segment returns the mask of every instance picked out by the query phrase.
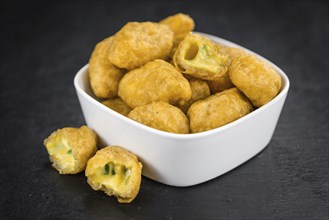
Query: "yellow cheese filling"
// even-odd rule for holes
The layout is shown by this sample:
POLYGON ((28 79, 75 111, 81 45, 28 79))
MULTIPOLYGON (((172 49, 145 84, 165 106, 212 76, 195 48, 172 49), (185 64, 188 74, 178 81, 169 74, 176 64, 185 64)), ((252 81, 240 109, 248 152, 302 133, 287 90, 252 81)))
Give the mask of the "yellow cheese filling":
POLYGON ((131 174, 131 168, 127 168, 126 166, 110 162, 101 167, 97 168, 94 173, 92 179, 93 181, 102 185, 106 187, 106 188, 110 188, 116 192, 120 192, 121 193, 125 191, 129 188, 129 182, 131 174))
POLYGON ((76 162, 76 161, 73 156, 72 151, 66 139, 58 137, 57 137, 52 141, 47 143, 46 147, 48 151, 48 152, 55 164, 61 167, 59 168, 65 170, 70 169, 74 169, 76 162))

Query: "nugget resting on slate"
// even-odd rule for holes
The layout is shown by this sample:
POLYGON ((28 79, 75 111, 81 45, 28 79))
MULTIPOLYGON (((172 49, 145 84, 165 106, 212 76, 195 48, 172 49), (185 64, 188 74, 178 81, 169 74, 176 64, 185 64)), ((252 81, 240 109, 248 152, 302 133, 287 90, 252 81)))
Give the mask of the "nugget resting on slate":
POLYGON ((132 109, 132 108, 125 103, 121 98, 117 97, 118 98, 109 99, 101 102, 102 104, 115 111, 125 116, 127 116, 132 109))
POLYGON ((164 131, 175 133, 179 133, 184 134, 189 133, 189 124, 188 120, 186 116, 180 109, 165 102, 159 101, 161 102, 154 102, 150 104, 134 108, 129 114, 128 117, 136 121, 153 128, 164 131))
POLYGON ((205 80, 214 80, 219 78, 226 73, 227 69, 228 56, 220 53, 218 46, 213 42, 209 39, 205 37, 198 34, 194 34, 190 33, 185 38, 179 45, 177 50, 174 56, 174 62, 177 69, 184 73, 189 74, 197 78, 205 80))
POLYGON ((169 55, 173 42, 173 32, 167 25, 150 22, 128 22, 122 29, 115 34, 114 38, 109 51, 109 59, 112 63, 121 68, 125 68, 130 70, 139 67, 152 60, 157 59, 166 59, 169 55))
POLYGON ((141 182, 142 164, 143 163, 139 162, 137 156, 125 149, 121 147, 117 146, 109 146, 97 151, 96 155, 89 160, 87 166, 85 173, 87 180, 88 184, 95 190, 99 190, 103 191, 110 196, 114 195, 120 203, 129 203, 133 201, 136 197, 139 191, 141 182))
POLYGON ((253 110, 252 106, 248 99, 236 88, 232 88, 211 96, 206 99, 196 102, 190 107, 187 113, 190 121, 190 128, 192 133, 200 132, 210 130, 221 126, 229 123, 235 120, 240 118, 249 113, 253 110))
POLYGON ((247 55, 240 56, 232 61, 230 68, 229 74, 232 82, 235 86, 247 96, 254 106, 259 107, 265 104, 271 100, 277 95, 280 90, 282 84, 280 75, 276 71, 271 65, 253 55, 245 54, 247 55))
POLYGON ((185 113, 186 113, 188 109, 194 102, 207 98, 209 95, 210 97, 210 91, 209 87, 207 83, 201 80, 195 79, 190 79, 189 81, 191 88, 192 92, 192 96, 190 100, 185 104, 182 106, 180 106, 180 109, 185 113))
POLYGON ((109 37, 98 43, 92 53, 91 57, 89 61, 89 77, 90 83, 92 90, 97 97, 102 98, 111 98, 117 96, 119 82, 124 74, 123 70, 118 68, 111 63, 108 59, 108 53, 110 46, 112 43, 113 37, 109 37))
POLYGON ((140 68, 130 71, 120 80, 118 95, 132 108, 150 103, 154 101, 164 101, 173 104, 185 104, 191 97, 191 91, 190 84, 176 68, 166 61, 161 60, 157 60, 149 62, 140 68))
POLYGON ((51 163, 52 161, 52 166, 62 174, 75 174, 80 172, 84 170, 89 159, 89 158, 93 156, 97 149, 96 145, 97 143, 97 138, 95 133, 90 129, 86 126, 82 126, 79 128, 70 128, 70 127, 59 129, 51 134, 48 138, 44 140, 44 144, 48 152, 51 163))
POLYGON ((169 26, 174 33, 173 46, 170 53, 171 55, 170 57, 172 58, 180 42, 185 38, 187 34, 193 30, 195 26, 194 21, 189 15, 188 15, 180 13, 173 15, 166 18, 160 21, 159 23, 164 24, 169 26))

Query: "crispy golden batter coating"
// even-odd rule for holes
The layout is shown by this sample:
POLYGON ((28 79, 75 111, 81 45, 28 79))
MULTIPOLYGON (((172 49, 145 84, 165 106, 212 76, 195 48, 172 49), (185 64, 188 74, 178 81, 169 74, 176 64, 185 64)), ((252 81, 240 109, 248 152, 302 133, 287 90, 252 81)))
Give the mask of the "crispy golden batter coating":
POLYGON ((211 94, 214 94, 225 90, 231 88, 235 87, 234 86, 232 83, 228 72, 226 72, 223 76, 218 79, 210 81, 208 81, 209 89, 210 87, 211 94))
POLYGON ((102 104, 115 111, 125 116, 127 116, 132 109, 132 108, 125 103, 121 98, 117 97, 118 98, 109 99, 101 102, 102 104))
POLYGON ((235 59, 241 55, 246 54, 246 53, 243 49, 231 47, 226 47, 219 44, 217 44, 219 48, 220 53, 224 54, 228 56, 228 64, 227 62, 228 67, 228 71, 219 78, 214 80, 208 81, 209 86, 212 94, 214 94, 225 90, 234 87, 233 83, 231 81, 230 76, 229 78, 230 65, 233 59, 235 59))
POLYGON ((151 22, 128 22, 122 29, 115 34, 113 41, 110 48, 109 55, 109 59, 112 63, 121 68, 129 69, 130 70, 141 66, 152 60, 157 59, 166 59, 169 55, 171 48, 173 44, 173 32, 167 25, 151 22))
POLYGON ((171 104, 186 103, 191 97, 191 89, 189 83, 176 68, 166 61, 161 60, 157 60, 149 62, 140 68, 130 71, 120 80, 118 95, 132 108, 150 103, 154 101, 164 101, 171 104))
POLYGON ((112 43, 113 37, 109 37, 98 43, 92 53, 91 57, 89 61, 89 78, 91 87, 95 95, 100 98, 111 98, 117 96, 119 82, 124 74, 124 70, 118 68, 111 63, 108 59, 108 54, 110 46, 112 43))
POLYGON ((185 104, 182 106, 180 106, 180 109, 185 113, 187 112, 189 108, 194 102, 207 98, 209 95, 210 97, 210 91, 209 87, 207 83, 201 80, 197 79, 190 79, 189 81, 192 91, 192 96, 190 100, 185 104))
POLYGON ((142 164, 143 163, 139 162, 137 156, 125 149, 121 147, 117 146, 109 146, 97 151, 96 155, 89 160, 87 166, 85 173, 87 180, 88 184, 95 190, 99 190, 103 191, 110 196, 114 195, 120 203, 129 203, 133 201, 136 197, 139 191, 141 182, 142 164))
POLYGON ((175 44, 177 45, 184 39, 189 32, 193 31, 194 27, 195 27, 194 20, 188 15, 182 13, 178 13, 178 14, 173 15, 166 18, 160 21, 159 23, 164 24, 169 26, 174 33, 174 46, 175 44))
POLYGON ((48 138, 44 140, 44 144, 48 152, 51 163, 52 161, 52 166, 62 174, 75 174, 80 172, 84 170, 90 157, 94 155, 97 149, 97 137, 95 133, 90 129, 86 126, 82 126, 79 128, 70 128, 70 127, 59 129, 51 134, 48 138))
POLYGON ((240 56, 232 61, 229 73, 232 83, 247 96, 254 106, 259 107, 265 104, 271 100, 277 95, 281 88, 281 84, 282 84, 280 76, 271 65, 253 55, 245 54, 247 55, 240 56))
POLYGON ((206 99, 196 102, 190 107, 187 114, 190 120, 190 128, 192 133, 196 133, 213 129, 229 123, 240 118, 249 113, 254 109, 248 99, 236 88, 232 88, 211 96, 206 99))
POLYGON ((230 47, 228 47, 218 44, 219 46, 220 53, 224 54, 228 56, 228 65, 230 65, 232 61, 240 56, 245 55, 248 53, 244 50, 240 48, 230 47))
POLYGON ((180 70, 181 72, 189 74, 197 78, 205 80, 214 80, 219 78, 226 73, 227 69, 228 56, 220 53, 218 46, 213 42, 209 39, 198 34, 194 34, 190 33, 185 38, 179 45, 177 50, 174 56, 174 61, 176 68, 180 70))
POLYGON ((129 113, 128 117, 136 121, 153 128, 160 130, 174 133, 178 133, 185 134, 189 133, 189 124, 188 120, 186 116, 180 109, 165 102, 159 101, 161 102, 154 102, 150 104, 141 106, 134 109, 129 113))
POLYGON ((186 36, 189 32, 193 31, 193 30, 195 26, 194 20, 188 15, 180 13, 173 15, 166 18, 160 21, 159 23, 164 24, 169 26, 174 33, 173 46, 170 53, 170 58, 172 58, 178 47, 180 43, 186 36))

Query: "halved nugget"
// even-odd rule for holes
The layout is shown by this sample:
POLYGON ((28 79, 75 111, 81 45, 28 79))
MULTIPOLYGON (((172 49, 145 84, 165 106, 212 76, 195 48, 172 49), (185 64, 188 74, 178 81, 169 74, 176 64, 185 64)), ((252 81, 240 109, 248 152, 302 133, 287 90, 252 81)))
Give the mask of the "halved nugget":
POLYGON ((94 155, 97 149, 97 136, 91 129, 86 126, 82 126, 79 128, 70 128, 70 127, 59 129, 51 134, 48 138, 44 140, 44 144, 48 152, 51 163, 52 161, 52 166, 62 174, 75 174, 80 172, 84 170, 90 157, 94 155))
POLYGON ((112 98, 117 96, 119 82, 123 76, 125 71, 118 68, 114 65, 108 60, 108 55, 110 46, 112 43, 113 37, 108 37, 102 41, 97 44, 93 51, 89 61, 89 69, 88 71, 89 75, 89 79, 92 90, 95 95, 100 98, 112 98))
POLYGON ((141 182, 142 164, 143 163, 139 162, 137 156, 125 149, 121 147, 117 146, 108 146, 96 152, 96 155, 89 160, 87 166, 85 173, 89 185, 95 190, 101 190, 110 196, 114 195, 120 203, 129 203, 133 201, 137 195, 139 191, 141 182))
POLYGON ((173 58, 175 65, 177 69, 184 73, 189 74, 197 78, 205 80, 214 80, 219 78, 226 73, 227 69, 228 56, 220 53, 218 46, 213 42, 209 39, 203 36, 198 34, 194 34, 190 33, 185 38, 179 45, 177 50, 173 58))
POLYGON ((277 95, 281 88, 282 83, 280 75, 276 71, 271 65, 253 55, 246 54, 233 60, 230 68, 229 75, 232 82, 236 87, 246 95, 255 107, 259 107, 265 104, 271 100, 277 95))
POLYGON ((134 109, 129 113, 128 117, 136 121, 153 128, 164 131, 175 133, 179 133, 184 134, 189 133, 189 124, 188 120, 186 116, 180 109, 165 102, 159 101, 161 102, 156 102, 138 107, 134 109))
POLYGON ((120 82, 118 94, 129 106, 133 108, 156 101, 164 101, 173 104, 185 104, 191 97, 191 91, 190 84, 176 68, 169 63, 165 61, 157 59, 146 64, 140 68, 130 71, 124 76, 120 82))
POLYGON ((236 88, 232 88, 211 96, 203 100, 195 102, 189 109, 187 113, 190 121, 190 128, 192 133, 200 132, 210 130, 221 126, 229 123, 240 118, 249 113, 254 109, 248 99, 236 88))
POLYGON ((108 57, 110 61, 118 67, 123 68, 130 70, 141 66, 152 60, 157 59, 166 59, 169 55, 171 48, 173 44, 173 31, 166 25, 153 22, 128 22, 123 28, 116 33, 110 48, 108 57))

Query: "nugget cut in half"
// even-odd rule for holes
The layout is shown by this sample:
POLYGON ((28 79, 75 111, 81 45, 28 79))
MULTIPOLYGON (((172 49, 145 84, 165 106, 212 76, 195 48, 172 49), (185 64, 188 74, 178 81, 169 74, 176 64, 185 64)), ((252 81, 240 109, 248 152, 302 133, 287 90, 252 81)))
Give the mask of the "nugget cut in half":
POLYGON ((59 129, 51 134, 48 138, 44 140, 44 144, 48 152, 51 163, 52 161, 52 166, 62 174, 75 174, 80 172, 84 170, 90 157, 94 155, 97 149, 96 145, 97 143, 97 137, 95 133, 90 129, 86 126, 82 126, 79 128, 70 128, 70 127, 59 129))
POLYGON ((218 46, 213 42, 209 39, 203 36, 198 34, 194 34, 190 33, 185 38, 179 45, 177 50, 174 55, 173 59, 177 69, 184 73, 189 74, 197 78, 205 80, 214 80, 219 78, 226 73, 227 69, 228 56, 220 53, 218 46))
POLYGON ((89 160, 87 166, 85 173, 89 185, 95 190, 99 190, 103 191, 110 196, 114 195, 120 203, 129 203, 133 201, 137 195, 139 191, 141 182, 142 164, 143 163, 139 162, 137 156, 125 149, 121 147, 117 146, 109 146, 97 151, 96 155, 89 160))

